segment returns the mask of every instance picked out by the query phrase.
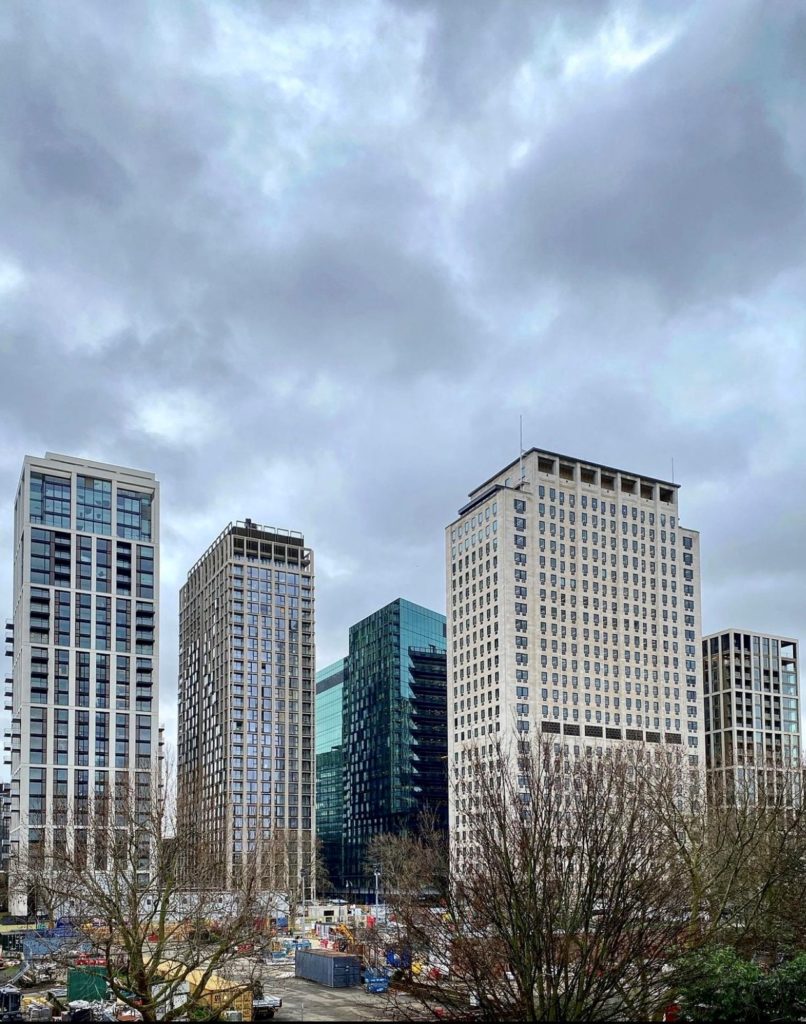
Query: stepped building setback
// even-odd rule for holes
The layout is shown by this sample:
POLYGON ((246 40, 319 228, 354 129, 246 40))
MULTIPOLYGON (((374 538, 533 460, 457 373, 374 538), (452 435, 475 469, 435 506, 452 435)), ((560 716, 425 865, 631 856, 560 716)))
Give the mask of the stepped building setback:
POLYGON ((572 756, 618 743, 635 743, 666 750, 682 764, 703 765, 699 545, 698 533, 679 525, 678 484, 533 448, 472 491, 446 532, 446 561, 450 703, 449 742, 450 764, 459 795, 451 803, 451 834, 460 846, 469 839, 461 801, 469 786, 469 758, 475 753, 492 757, 496 740, 509 745, 543 736, 572 756))

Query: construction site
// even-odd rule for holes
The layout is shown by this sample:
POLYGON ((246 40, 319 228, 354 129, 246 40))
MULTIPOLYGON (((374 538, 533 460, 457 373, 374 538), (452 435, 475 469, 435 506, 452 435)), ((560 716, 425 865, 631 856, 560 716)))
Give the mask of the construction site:
MULTIPOLYGON (((274 1019, 345 1020, 391 1018, 390 987, 400 967, 391 953, 391 937, 371 913, 356 907, 341 911, 347 919, 339 922, 300 919, 298 931, 289 930, 287 921, 280 926, 255 930, 254 942, 244 943, 222 970, 195 969, 167 956, 157 962, 143 961, 153 976, 153 988, 161 993, 164 1009, 159 1019, 185 1020, 266 1021, 274 1019)), ((25 1021, 136 1021, 144 1019, 128 993, 120 999, 121 959, 104 957, 99 943, 103 930, 90 924, 79 928, 63 923, 52 929, 3 925, 0 934, 0 1022, 25 1021)), ((177 953, 187 936, 180 922, 174 932, 177 953)))

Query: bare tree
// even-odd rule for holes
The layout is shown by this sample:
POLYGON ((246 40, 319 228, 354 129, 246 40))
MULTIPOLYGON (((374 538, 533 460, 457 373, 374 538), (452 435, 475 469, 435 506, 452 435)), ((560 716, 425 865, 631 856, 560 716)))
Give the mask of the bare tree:
POLYGON ((657 1018, 675 993, 677 967, 692 949, 741 938, 758 944, 780 910, 783 894, 795 881, 794 866, 802 862, 802 814, 793 808, 747 800, 741 807, 705 803, 703 777, 670 751, 617 748, 574 759, 549 744, 520 744, 515 752, 494 746, 485 756, 475 755, 453 781, 458 841, 450 865, 444 843, 434 836, 386 837, 376 843, 399 931, 395 943, 402 963, 421 963, 416 989, 420 1004, 445 1016, 464 1017, 470 1012, 485 1020, 592 1020, 657 1018))
POLYGON ((313 900, 318 884, 318 866, 316 849, 308 836, 299 834, 297 830, 276 829, 266 833, 258 843, 251 863, 264 888, 275 893, 279 904, 287 910, 291 927, 300 907, 304 907, 306 900, 313 900))
POLYGON ((88 941, 107 964, 107 980, 113 994, 124 1003, 138 1009, 145 1021, 169 1021, 186 1017, 189 1011, 208 1005, 209 990, 216 987, 215 1008, 217 1013, 251 990, 257 965, 243 958, 244 946, 252 948, 266 939, 265 924, 272 910, 272 898, 262 890, 256 873, 245 869, 228 891, 220 890, 221 856, 199 832, 190 815, 169 804, 162 787, 158 793, 126 790, 97 796, 90 809, 71 809, 70 820, 81 823, 65 830, 65 841, 53 841, 34 875, 31 862, 26 866, 40 902, 52 916, 67 916, 79 930, 73 942, 60 942, 53 955, 67 956, 88 941))
POLYGON ((801 947, 806 934, 799 912, 795 918, 790 911, 806 894, 806 817, 801 801, 792 799, 793 785, 799 781, 800 769, 778 769, 770 783, 762 772, 730 778, 727 787, 699 772, 689 772, 684 786, 668 764, 657 765, 649 795, 673 854, 677 885, 686 893, 688 923, 687 944, 689 948, 723 945, 735 946, 751 954, 792 952, 801 947))

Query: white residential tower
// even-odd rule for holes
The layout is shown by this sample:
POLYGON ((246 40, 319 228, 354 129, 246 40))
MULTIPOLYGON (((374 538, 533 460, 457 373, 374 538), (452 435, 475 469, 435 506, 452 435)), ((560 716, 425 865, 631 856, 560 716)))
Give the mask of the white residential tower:
POLYGON ((45 864, 56 844, 83 844, 99 869, 104 867, 105 853, 93 849, 93 806, 114 796, 135 794, 145 800, 158 777, 159 485, 152 473, 47 452, 44 458, 25 457, 14 511, 13 625, 9 627, 8 644, 13 676, 7 681, 6 706, 13 716, 6 746, 11 775, 9 838, 11 861, 9 908, 13 915, 27 914, 28 878, 45 864))

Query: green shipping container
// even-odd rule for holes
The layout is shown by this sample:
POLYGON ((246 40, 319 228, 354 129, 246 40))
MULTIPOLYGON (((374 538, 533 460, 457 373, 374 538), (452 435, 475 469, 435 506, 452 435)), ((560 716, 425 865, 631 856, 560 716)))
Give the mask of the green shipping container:
POLYGON ((98 966, 90 966, 79 968, 69 968, 67 980, 67 1001, 80 1000, 92 1001, 104 999, 107 991, 106 968, 98 966))

